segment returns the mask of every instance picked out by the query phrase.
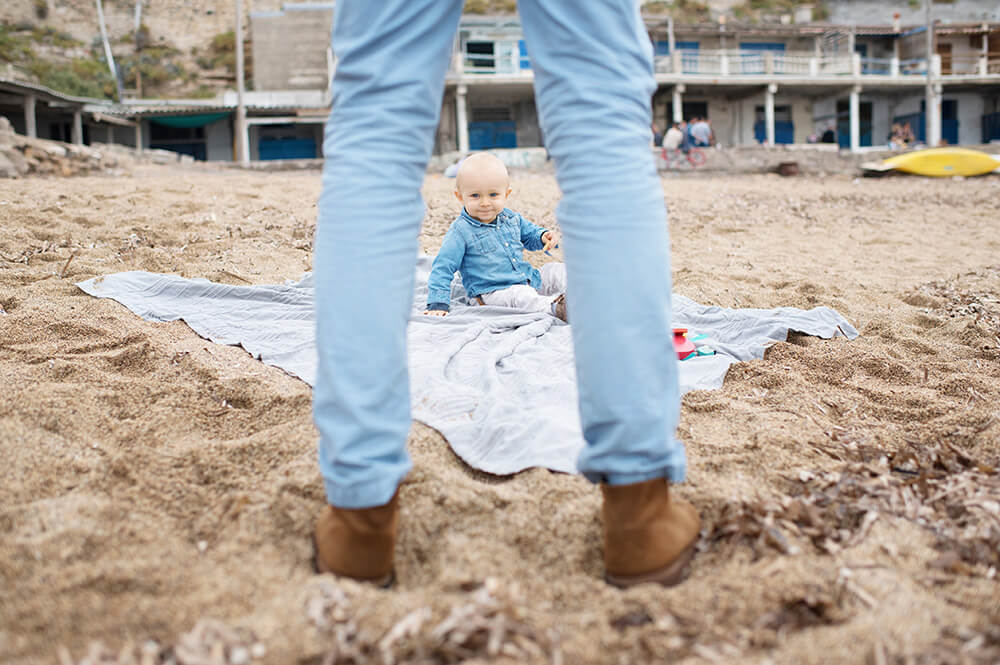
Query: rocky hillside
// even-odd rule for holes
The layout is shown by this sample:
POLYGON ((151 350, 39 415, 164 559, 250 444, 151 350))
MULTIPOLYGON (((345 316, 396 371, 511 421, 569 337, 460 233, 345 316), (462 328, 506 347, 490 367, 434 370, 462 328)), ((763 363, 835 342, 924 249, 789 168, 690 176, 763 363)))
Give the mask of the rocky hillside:
MULTIPOLYGON (((234 84, 234 47, 235 3, 207 0, 104 0, 103 7, 113 54, 127 95, 147 97, 210 97, 234 84)), ((17 75, 72 94, 112 98, 115 88, 104 54, 95 2, 91 0, 4 0, 0 5, 0 75, 17 75)), ((244 0, 245 13, 280 9, 281 0, 244 0)))

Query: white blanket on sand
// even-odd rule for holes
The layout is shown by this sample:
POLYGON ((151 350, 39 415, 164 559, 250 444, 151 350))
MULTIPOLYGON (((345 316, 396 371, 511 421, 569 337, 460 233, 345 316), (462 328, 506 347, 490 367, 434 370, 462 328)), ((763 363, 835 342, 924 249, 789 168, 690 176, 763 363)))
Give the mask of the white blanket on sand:
MULTIPOLYGON (((576 473, 576 458, 584 443, 579 419, 570 327, 548 314, 469 305, 458 278, 454 287, 452 313, 444 318, 422 316, 431 258, 418 259, 414 307, 408 331, 412 417, 438 430, 466 464, 489 473, 507 475, 535 466, 576 473)), ((196 333, 216 343, 239 345, 264 362, 281 368, 313 386, 316 370, 312 275, 285 285, 235 286, 144 272, 124 272, 82 282, 77 285, 91 296, 114 299, 148 321, 184 320, 196 333)), ((710 345, 718 354, 680 361, 681 391, 720 388, 730 363, 762 357, 769 344, 786 339, 789 330, 826 338, 841 334, 852 340, 859 333, 831 308, 730 309, 701 305, 685 297, 673 295, 673 324, 707 336, 699 343, 710 345)))

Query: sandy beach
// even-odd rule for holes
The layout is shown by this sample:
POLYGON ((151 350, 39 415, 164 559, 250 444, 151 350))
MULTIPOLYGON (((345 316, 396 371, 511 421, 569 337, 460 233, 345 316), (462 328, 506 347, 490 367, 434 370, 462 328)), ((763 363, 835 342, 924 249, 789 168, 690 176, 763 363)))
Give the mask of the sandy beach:
MULTIPOLYGON (((585 663, 720 662, 747 663, 996 664, 1000 654, 1000 176, 972 179, 734 176, 664 178, 663 187, 670 214, 675 291, 701 302, 728 307, 832 306, 862 332, 854 341, 793 336, 759 360, 732 367, 722 390, 686 394, 678 434, 689 450, 689 481, 676 490, 700 509, 705 529, 688 581, 675 588, 612 589, 602 581, 600 491, 581 478, 537 469, 502 479, 465 467, 435 430, 415 422, 408 445, 416 465, 403 487, 396 588, 387 592, 312 573, 309 536, 324 498, 317 470, 309 386, 241 350, 208 343, 182 323, 147 323, 117 303, 84 295, 75 282, 120 271, 147 270, 234 284, 267 284, 298 278, 309 269, 320 181, 318 172, 255 173, 194 167, 142 167, 122 177, 30 178, 0 184, 0 663, 74 663, 103 654, 106 663, 585 663)), ((512 206, 540 225, 554 226, 558 189, 552 174, 514 173, 512 206)), ((456 212, 451 179, 428 175, 422 249, 434 253, 456 212)))

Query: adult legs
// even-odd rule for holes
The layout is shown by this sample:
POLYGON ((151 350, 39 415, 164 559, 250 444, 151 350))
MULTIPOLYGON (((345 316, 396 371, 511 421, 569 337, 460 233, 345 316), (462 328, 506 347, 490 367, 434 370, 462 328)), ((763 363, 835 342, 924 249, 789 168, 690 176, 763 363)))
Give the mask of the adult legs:
POLYGON ((411 305, 418 232, 425 211, 420 191, 439 118, 444 81, 462 6, 461 0, 340 0, 336 6, 332 41, 338 60, 333 86, 334 100, 324 140, 325 160, 314 255, 318 362, 313 415, 320 434, 319 463, 329 504, 340 508, 361 509, 388 504, 411 465, 404 446, 411 423, 406 356, 406 327, 411 305))
POLYGON ((519 9, 535 76, 536 97, 546 144, 553 157, 563 197, 557 212, 562 231, 569 286, 567 291, 579 385, 581 419, 587 444, 577 465, 590 479, 617 486, 656 479, 683 480, 686 466, 684 448, 674 437, 679 409, 677 366, 670 337, 670 297, 669 244, 663 195, 650 148, 651 97, 655 87, 652 69, 652 48, 635 0, 595 0, 584 4, 568 0, 520 0, 519 9))

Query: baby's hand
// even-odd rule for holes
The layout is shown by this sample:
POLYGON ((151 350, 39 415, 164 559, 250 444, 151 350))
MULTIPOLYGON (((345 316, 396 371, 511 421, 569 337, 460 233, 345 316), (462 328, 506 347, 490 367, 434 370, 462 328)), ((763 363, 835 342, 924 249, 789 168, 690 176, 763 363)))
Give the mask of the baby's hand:
POLYGON ((541 239, 544 244, 543 251, 548 252, 552 249, 558 246, 558 241, 559 239, 557 235, 550 231, 546 231, 542 234, 541 239))
POLYGON ((426 310, 422 313, 425 315, 438 316, 442 317, 447 315, 447 312, 443 310, 426 310))

